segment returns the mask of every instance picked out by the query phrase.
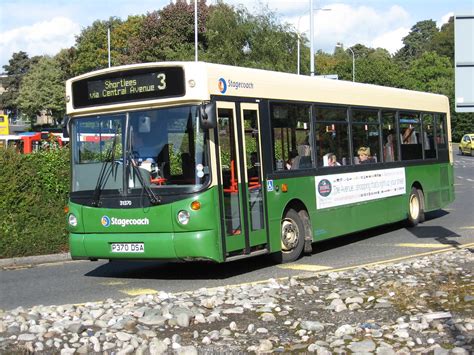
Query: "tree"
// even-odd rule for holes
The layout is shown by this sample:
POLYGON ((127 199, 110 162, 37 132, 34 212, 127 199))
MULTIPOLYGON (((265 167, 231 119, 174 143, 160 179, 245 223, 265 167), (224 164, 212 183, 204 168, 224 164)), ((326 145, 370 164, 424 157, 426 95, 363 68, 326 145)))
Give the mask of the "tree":
POLYGON ((39 59, 39 57, 34 57, 30 59, 26 52, 21 51, 13 54, 8 65, 4 65, 3 67, 7 76, 5 83, 5 92, 0 97, 0 104, 6 111, 11 111, 14 117, 19 116, 16 103, 19 93, 19 89, 24 75, 27 74, 32 64, 36 63, 39 59))
POLYGON ((431 20, 426 20, 424 21, 420 21, 415 24, 407 36, 403 38, 404 45, 396 54, 396 59, 403 63, 409 63, 410 61, 420 57, 424 52, 428 50, 431 42, 435 36, 438 32, 435 21, 431 20))
POLYGON ((424 52, 419 58, 412 61, 407 71, 405 86, 409 89, 430 92, 452 96, 453 92, 454 79, 453 81, 454 72, 449 58, 441 56, 434 52, 424 52))
POLYGON ((76 60, 73 62, 72 69, 75 75, 78 75, 83 73, 108 67, 108 50, 107 31, 109 27, 114 32, 114 28, 119 26, 122 24, 122 20, 112 17, 107 21, 103 21, 97 20, 90 26, 84 29, 76 39, 76 60))
POLYGON ((54 58, 58 64, 60 69, 64 76, 63 79, 64 81, 68 79, 73 77, 75 74, 73 70, 73 66, 77 58, 77 52, 75 47, 71 47, 67 49, 62 49, 54 58))
MULTIPOLYGON (((171 3, 160 10, 148 14, 144 19, 141 27, 137 36, 131 38, 129 43, 131 56, 135 62, 146 62, 170 60, 192 60, 194 57, 194 4, 188 4, 182 0, 178 0, 174 3, 171 3)), ((202 50, 206 49, 205 36, 205 26, 209 10, 205 0, 198 1, 198 39, 199 45, 202 50)))
POLYGON ((248 15, 247 22, 248 29, 245 50, 245 58, 243 66, 286 72, 296 73, 297 53, 297 42, 298 34, 291 29, 289 25, 280 23, 275 13, 266 8, 262 8, 259 14, 255 15, 248 15))
POLYGON ((429 50, 434 51, 439 55, 448 57, 454 64, 454 17, 450 17, 449 21, 441 27, 441 30, 433 36, 431 43, 429 43, 428 48, 429 50))
POLYGON ((143 14, 138 16, 129 16, 125 22, 118 24, 116 24, 111 32, 111 59, 112 65, 116 65, 131 64, 136 62, 131 52, 130 43, 133 39, 137 37, 140 32, 143 25, 145 16, 143 14))
POLYGON ((210 9, 208 19, 206 25, 206 41, 208 46, 207 50, 203 55, 204 60, 215 63, 233 65, 240 65, 244 62, 247 49, 248 29, 246 23, 248 15, 247 11, 243 8, 237 9, 227 4, 220 2, 210 9), (229 31, 230 27, 233 30, 229 31))
POLYGON ((37 63, 33 65, 28 73, 24 77, 21 84, 18 97, 16 103, 21 110, 30 116, 34 117, 41 112, 45 111, 53 116, 59 123, 65 113, 65 88, 63 79, 64 75, 59 68, 58 62, 51 57, 45 56, 40 59, 37 63))

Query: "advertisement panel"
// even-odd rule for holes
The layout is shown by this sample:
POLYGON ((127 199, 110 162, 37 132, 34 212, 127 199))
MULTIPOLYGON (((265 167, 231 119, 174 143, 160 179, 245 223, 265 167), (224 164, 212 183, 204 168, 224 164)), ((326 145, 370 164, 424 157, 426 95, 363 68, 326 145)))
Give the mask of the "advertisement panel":
POLYGON ((360 172, 339 174, 320 176, 315 179, 316 189, 316 199, 317 209, 321 209, 368 201, 393 196, 402 195, 406 193, 406 189, 405 168, 395 168, 393 169, 375 170, 360 172))

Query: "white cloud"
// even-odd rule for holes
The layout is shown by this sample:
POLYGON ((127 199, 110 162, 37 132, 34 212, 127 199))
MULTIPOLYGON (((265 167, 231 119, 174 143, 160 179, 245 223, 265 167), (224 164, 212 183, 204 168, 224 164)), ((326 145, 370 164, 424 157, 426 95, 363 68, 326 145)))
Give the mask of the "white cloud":
POLYGON ((80 30, 80 26, 69 18, 63 17, 55 17, 49 20, 36 23, 29 26, 25 26, 5 31, 0 34, 0 65, 6 65, 14 52, 23 51, 27 52, 30 57, 37 55, 54 55, 58 53, 60 49, 72 46, 75 42, 75 35, 79 34, 80 30))
POLYGON ((390 53, 394 54, 397 50, 403 47, 402 39, 409 34, 411 28, 405 27, 401 27, 392 31, 386 32, 376 37, 371 43, 371 47, 376 48, 383 48, 387 49, 390 53))
MULTIPOLYGON (((332 11, 316 11, 315 16, 315 46, 316 50, 321 49, 328 52, 332 52, 337 42, 341 42, 347 47, 359 43, 372 47, 380 47, 385 48, 393 53, 402 46, 402 38, 408 33, 411 23, 411 19, 409 13, 401 6, 395 5, 385 10, 381 10, 367 6, 352 6, 347 4, 337 3, 325 5, 324 8, 330 8, 332 11)), ((299 20, 299 24, 300 31, 303 32, 309 29, 309 17, 306 13, 303 17, 299 16, 290 17, 285 19, 297 29, 299 20)))
POLYGON ((449 21, 450 17, 454 16, 454 14, 453 12, 449 12, 441 17, 441 19, 437 21, 437 27, 440 28, 449 21))

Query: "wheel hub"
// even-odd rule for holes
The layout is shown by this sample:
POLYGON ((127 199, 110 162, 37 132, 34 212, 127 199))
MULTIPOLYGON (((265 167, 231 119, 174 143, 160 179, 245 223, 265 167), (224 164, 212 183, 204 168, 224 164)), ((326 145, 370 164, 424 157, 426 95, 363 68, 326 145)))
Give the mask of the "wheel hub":
POLYGON ((410 214, 413 219, 417 219, 419 215, 420 210, 420 206, 418 198, 414 195, 412 195, 410 199, 410 214))
POLYGON ((297 224, 293 220, 289 219, 285 219, 282 224, 281 241, 281 247, 283 251, 288 251, 293 250, 297 246, 299 238, 299 230, 297 224))

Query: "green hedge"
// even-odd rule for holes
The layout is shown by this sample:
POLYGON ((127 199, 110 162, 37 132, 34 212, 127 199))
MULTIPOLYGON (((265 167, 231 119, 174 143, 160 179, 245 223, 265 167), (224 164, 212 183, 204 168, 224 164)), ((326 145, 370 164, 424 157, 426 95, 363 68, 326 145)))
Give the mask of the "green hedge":
POLYGON ((69 168, 69 148, 64 148, 24 155, 16 153, 13 149, 0 149, 0 258, 47 254, 68 251, 66 224, 64 209, 67 202, 70 181, 69 168))

